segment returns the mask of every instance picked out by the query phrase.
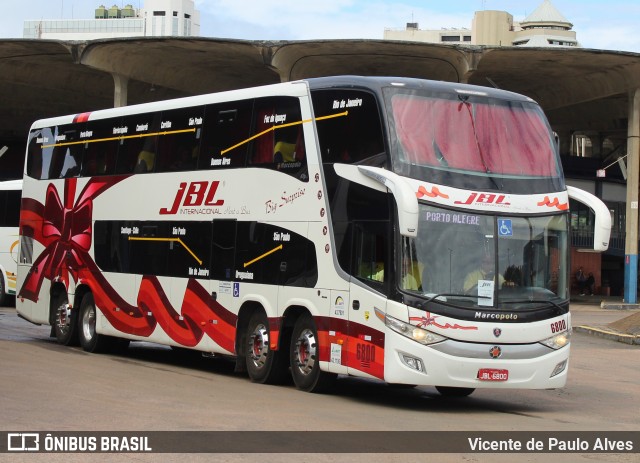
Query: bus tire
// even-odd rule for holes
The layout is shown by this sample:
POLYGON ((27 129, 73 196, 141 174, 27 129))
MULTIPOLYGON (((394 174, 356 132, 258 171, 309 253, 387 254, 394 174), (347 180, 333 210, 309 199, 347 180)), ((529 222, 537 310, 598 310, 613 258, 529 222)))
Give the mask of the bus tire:
POLYGON ((442 395, 446 397, 459 398, 468 396, 475 391, 475 388, 453 387, 435 386, 438 392, 442 395))
POLYGON ((308 314, 303 314, 296 322, 291 340, 290 351, 290 361, 292 376, 295 384, 297 388, 303 391, 317 393, 325 392, 332 387, 337 375, 326 372, 320 370, 318 336, 316 327, 312 317, 308 314))
POLYGON ((77 345, 78 341, 77 316, 77 311, 69 306, 66 294, 59 294, 54 301, 53 306, 54 313, 53 316, 54 329, 56 339, 59 344, 67 346, 72 345, 77 345))
POLYGON ((84 295, 81 302, 79 313, 79 320, 78 333, 80 344, 85 352, 102 352, 107 350, 110 345, 111 338, 96 332, 96 326, 97 314, 93 295, 89 292, 84 295))
POLYGON ((5 278, 4 272, 0 272, 0 306, 4 306, 5 303, 7 298, 6 290, 4 282, 4 278, 5 278))
POLYGON ((280 384, 286 380, 288 373, 288 367, 286 363, 286 357, 282 351, 278 351, 271 349, 270 342, 270 335, 269 322, 265 313, 261 311, 256 311, 250 318, 247 326, 246 343, 246 353, 245 358, 248 375, 253 382, 264 384, 280 384))

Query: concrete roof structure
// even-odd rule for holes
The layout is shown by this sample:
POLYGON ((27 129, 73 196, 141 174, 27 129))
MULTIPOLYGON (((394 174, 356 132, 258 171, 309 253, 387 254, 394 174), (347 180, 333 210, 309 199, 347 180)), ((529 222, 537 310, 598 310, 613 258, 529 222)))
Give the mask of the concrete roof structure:
POLYGON ((36 119, 57 115, 77 113, 114 106, 114 91, 125 81, 127 105, 170 98, 320 76, 345 74, 406 76, 498 87, 527 95, 539 102, 548 115, 555 130, 589 130, 626 140, 629 93, 640 86, 640 54, 586 49, 455 46, 382 40, 252 41, 200 38, 136 38, 70 42, 22 39, 0 41, 0 139, 25 140, 29 126, 36 119))
MULTIPOLYGON (((113 39, 75 42, 25 39, 0 40, 0 147, 10 147, 0 161, 0 178, 17 178, 21 176, 28 130, 34 120, 58 115, 73 114, 111 107, 116 104, 132 104, 313 77, 345 74, 412 77, 497 87, 526 95, 539 102, 559 136, 562 152, 566 153, 573 133, 592 134, 601 141, 607 138, 619 149, 618 153, 628 152, 627 204, 637 204, 640 166, 640 54, 578 48, 540 47, 496 47, 434 44, 419 42, 376 40, 262 41, 191 38, 147 38, 113 39)), ((637 245, 638 210, 626 208, 626 244, 637 245)), ((625 299, 636 302, 633 274, 625 275, 625 299)), ((625 254, 637 256, 637 248, 625 249, 625 254)))

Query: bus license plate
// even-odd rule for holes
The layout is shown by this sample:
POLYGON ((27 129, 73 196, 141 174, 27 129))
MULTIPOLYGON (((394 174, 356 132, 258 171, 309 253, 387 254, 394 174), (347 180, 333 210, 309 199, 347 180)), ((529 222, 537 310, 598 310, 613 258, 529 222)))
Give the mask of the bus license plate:
POLYGON ((504 369, 479 369, 477 376, 477 379, 484 381, 508 381, 508 370, 504 369))

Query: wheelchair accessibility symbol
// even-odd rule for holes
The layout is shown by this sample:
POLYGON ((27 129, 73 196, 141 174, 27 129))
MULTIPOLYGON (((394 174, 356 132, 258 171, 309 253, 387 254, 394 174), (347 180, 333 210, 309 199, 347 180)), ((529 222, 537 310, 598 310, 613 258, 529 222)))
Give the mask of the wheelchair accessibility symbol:
POLYGON ((240 283, 234 282, 233 287, 233 297, 239 297, 240 293, 240 283))
POLYGON ((512 220, 510 219, 499 219, 498 222, 498 230, 499 236, 513 236, 512 220))

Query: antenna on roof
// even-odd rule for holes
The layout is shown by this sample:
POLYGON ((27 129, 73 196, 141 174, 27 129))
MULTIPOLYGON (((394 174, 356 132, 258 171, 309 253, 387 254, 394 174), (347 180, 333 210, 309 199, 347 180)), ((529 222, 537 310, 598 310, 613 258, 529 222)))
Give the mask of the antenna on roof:
POLYGON ((500 88, 491 78, 487 77, 486 76, 486 80, 495 88, 498 89, 500 88))

